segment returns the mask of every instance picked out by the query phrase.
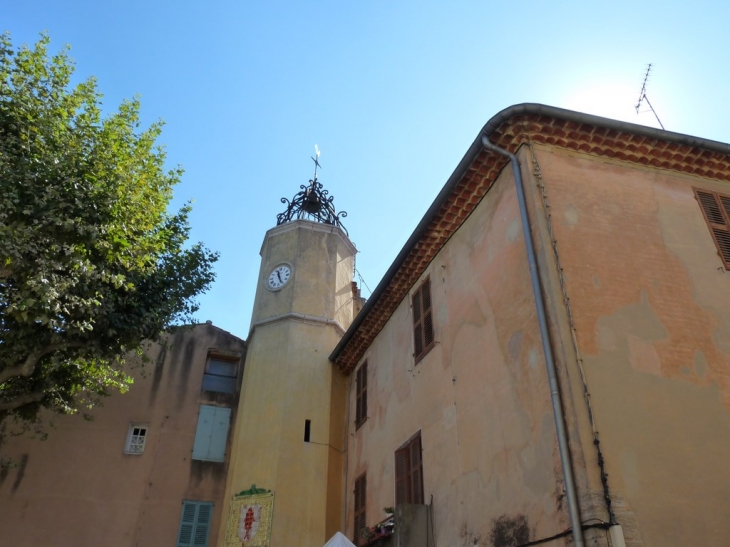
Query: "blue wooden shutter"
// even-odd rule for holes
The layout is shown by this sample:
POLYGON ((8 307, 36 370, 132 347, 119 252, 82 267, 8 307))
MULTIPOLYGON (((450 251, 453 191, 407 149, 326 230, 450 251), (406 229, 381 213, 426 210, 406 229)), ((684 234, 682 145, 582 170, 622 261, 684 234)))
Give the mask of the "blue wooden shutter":
POLYGON ((213 503, 209 502, 198 502, 185 500, 183 503, 181 519, 177 543, 177 547, 207 547, 211 519, 212 515, 213 503))
POLYGON ((208 538, 212 513, 213 503, 198 503, 198 515, 197 515, 195 531, 193 537, 193 541, 192 545, 195 547, 207 547, 208 543, 208 538))
POLYGON ((225 452, 228 430, 230 422, 231 409, 211 406, 207 405, 201 405, 195 439, 193 448, 192 459, 206 461, 223 462, 225 458, 225 452))

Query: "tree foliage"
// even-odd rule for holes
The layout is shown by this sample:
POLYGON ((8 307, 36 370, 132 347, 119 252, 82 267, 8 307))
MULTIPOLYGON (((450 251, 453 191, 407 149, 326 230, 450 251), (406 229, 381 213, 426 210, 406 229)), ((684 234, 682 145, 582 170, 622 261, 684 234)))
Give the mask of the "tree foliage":
POLYGON ((144 130, 139 127, 139 101, 125 101, 114 114, 102 116, 101 97, 93 78, 72 86, 73 64, 66 49, 51 57, 48 52, 49 39, 44 34, 35 46, 14 49, 7 33, 0 40, 0 419, 9 413, 32 422, 41 407, 70 414, 117 388, 123 391, 131 380, 123 370, 124 356, 147 340, 156 340, 169 326, 189 321, 197 306, 194 297, 207 289, 215 277, 212 266, 218 257, 201 244, 187 245, 189 204, 173 215, 166 212, 174 185, 180 180, 181 169, 166 171, 164 150, 154 144, 162 129, 159 122, 144 130))

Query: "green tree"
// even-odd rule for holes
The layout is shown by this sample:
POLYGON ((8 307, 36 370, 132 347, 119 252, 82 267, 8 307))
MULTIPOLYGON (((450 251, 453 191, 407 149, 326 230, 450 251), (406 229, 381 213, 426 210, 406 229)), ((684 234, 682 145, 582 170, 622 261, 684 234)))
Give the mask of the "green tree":
POLYGON ((194 297, 207 289, 214 279, 213 265, 218 256, 200 244, 187 245, 189 204, 173 215, 166 212, 174 185, 180 181, 181 169, 164 170, 165 153, 155 142, 161 131, 161 123, 139 129, 139 100, 125 101, 114 114, 101 116, 101 96, 93 78, 73 86, 70 81, 74 68, 66 47, 58 55, 48 56, 49 37, 42 35, 36 46, 14 49, 7 33, 0 40, 0 420, 9 414, 33 424, 41 407, 69 414, 87 407, 115 389, 124 391, 131 380, 123 369, 125 355, 141 349, 144 340, 156 340, 170 326, 190 321, 197 306, 194 297))

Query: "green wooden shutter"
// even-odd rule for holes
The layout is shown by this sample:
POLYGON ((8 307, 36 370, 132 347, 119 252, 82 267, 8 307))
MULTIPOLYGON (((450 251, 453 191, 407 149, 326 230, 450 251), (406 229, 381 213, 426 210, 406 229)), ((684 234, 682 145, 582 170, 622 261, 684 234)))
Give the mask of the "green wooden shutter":
POLYGON ((206 461, 223 462, 225 459, 225 453, 228 431, 230 423, 231 409, 206 405, 201 405, 193 448, 192 459, 206 461))
POLYGON ((213 503, 184 500, 183 504, 178 537, 177 547, 208 547, 208 539, 212 515, 213 503))

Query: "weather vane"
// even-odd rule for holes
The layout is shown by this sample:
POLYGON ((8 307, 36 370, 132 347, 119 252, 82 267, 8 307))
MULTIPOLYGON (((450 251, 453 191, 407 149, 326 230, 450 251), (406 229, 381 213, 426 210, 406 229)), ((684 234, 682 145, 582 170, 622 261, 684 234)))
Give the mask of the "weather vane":
POLYGON ((655 116, 658 122, 662 129, 665 129, 656 112, 650 102, 646 93, 646 87, 649 75, 652 67, 652 63, 649 63, 646 71, 644 79, 639 98, 636 107, 637 116, 639 114, 639 110, 642 102, 646 101, 650 109, 655 116))
POLYGON ((315 165, 314 174, 308 185, 301 185, 300 190, 290 202, 287 198, 281 198, 281 203, 287 204, 287 210, 277 215, 277 226, 295 220, 305 219, 326 224, 337 226, 347 234, 349 234, 339 219, 347 216, 346 211, 336 212, 333 203, 333 196, 329 196, 327 192, 317 178, 317 170, 322 167, 319 163, 320 151, 315 143, 315 157, 311 157, 315 165))

